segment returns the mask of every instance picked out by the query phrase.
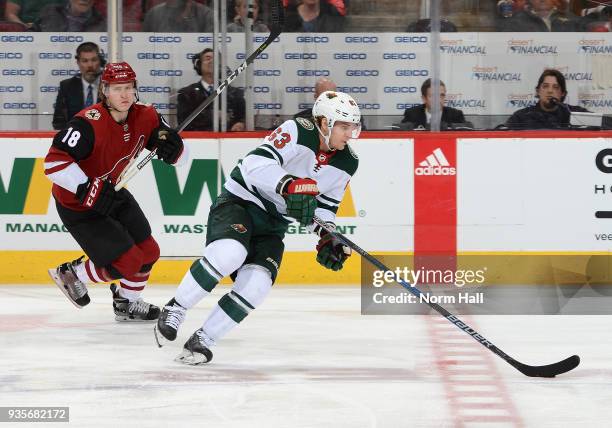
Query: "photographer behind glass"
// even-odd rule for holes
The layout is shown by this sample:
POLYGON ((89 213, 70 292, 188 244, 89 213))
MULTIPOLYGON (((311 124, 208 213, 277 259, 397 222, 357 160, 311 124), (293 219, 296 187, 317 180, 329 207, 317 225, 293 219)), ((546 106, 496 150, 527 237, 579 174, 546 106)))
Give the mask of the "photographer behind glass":
POLYGON ((545 69, 539 79, 536 88, 536 96, 538 103, 532 106, 517 110, 506 122, 507 127, 513 129, 549 129, 568 128, 570 125, 570 120, 571 112, 590 112, 582 107, 563 103, 567 95, 566 79, 561 72, 555 69, 545 69))

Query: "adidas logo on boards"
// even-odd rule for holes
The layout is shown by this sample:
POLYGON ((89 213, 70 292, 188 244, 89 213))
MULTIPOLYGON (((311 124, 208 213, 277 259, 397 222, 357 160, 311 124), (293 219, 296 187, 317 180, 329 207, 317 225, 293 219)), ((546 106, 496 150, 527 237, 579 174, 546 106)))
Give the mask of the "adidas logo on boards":
POLYGON ((418 175, 456 175, 456 169, 450 166, 450 164, 440 148, 437 148, 429 155, 419 165, 415 170, 415 174, 418 175))

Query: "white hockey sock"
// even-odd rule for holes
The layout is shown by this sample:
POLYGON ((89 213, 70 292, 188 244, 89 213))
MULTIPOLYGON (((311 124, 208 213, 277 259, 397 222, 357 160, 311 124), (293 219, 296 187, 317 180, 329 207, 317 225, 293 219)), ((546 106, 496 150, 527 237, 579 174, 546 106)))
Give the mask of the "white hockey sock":
POLYGON ((223 337, 247 316, 250 311, 254 309, 251 305, 233 291, 224 295, 220 300, 204 323, 202 328, 206 336, 207 346, 212 346, 223 337))
POLYGON ((175 293, 175 300, 184 308, 189 309, 196 305, 199 301, 209 294, 209 292, 199 282, 204 282, 212 286, 210 290, 215 286, 218 280, 207 272, 200 263, 200 260, 196 260, 192 265, 189 271, 186 272, 175 293), (198 281, 195 276, 200 279, 198 281))
POLYGON ((79 280, 84 284, 105 282, 104 278, 101 278, 99 273, 97 269, 91 260, 87 259, 85 262, 77 264, 74 268, 76 274, 79 280))
POLYGON ((137 300, 141 297, 142 291, 143 290, 130 290, 123 287, 119 287, 118 294, 122 297, 127 299, 131 302, 137 300))

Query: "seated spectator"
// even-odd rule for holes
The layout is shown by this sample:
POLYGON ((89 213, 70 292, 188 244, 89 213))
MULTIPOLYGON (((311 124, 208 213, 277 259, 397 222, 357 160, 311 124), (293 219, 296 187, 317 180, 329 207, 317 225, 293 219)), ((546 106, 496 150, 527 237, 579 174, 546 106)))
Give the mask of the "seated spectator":
POLYGON ((75 58, 79 69, 80 73, 70 78, 61 81, 60 86, 56 100, 52 124, 54 129, 64 129, 67 123, 76 113, 89 106, 100 101, 98 94, 99 82, 99 78, 106 61, 103 56, 98 45, 92 42, 84 42, 77 47, 75 58))
POLYGON ((612 31, 612 4, 610 5, 601 5, 595 8, 587 8, 582 10, 583 15, 580 17, 581 30, 589 32, 608 32, 612 31))
MULTIPOLYGON (((428 17, 427 19, 420 19, 408 25, 406 32, 417 33, 427 32, 431 32, 431 21, 428 17)), ((440 19, 440 32, 458 32, 457 28, 454 23, 444 18, 440 19)))
MULTIPOLYGON (((232 21, 227 27, 228 32, 245 32, 245 24, 247 17, 247 0, 237 0, 234 7, 235 11, 235 16, 232 21)), ((269 32, 269 27, 260 20, 258 20, 259 8, 259 0, 253 0, 253 21, 252 32, 269 32)))
POLYGON ((284 31, 287 32, 342 32, 344 28, 346 9, 343 0, 298 0, 297 3, 293 0, 289 0, 287 6, 284 31))
MULTIPOLYGON (((213 49, 207 48, 193 57, 193 66, 196 73, 202 77, 198 82, 183 88, 178 91, 177 110, 177 119, 180 125, 213 91, 214 78, 213 73, 213 49)), ((245 131, 245 103, 244 94, 242 90, 229 86, 226 88, 227 96, 228 110, 227 114, 228 118, 227 127, 230 131, 245 131)), ((201 112, 184 130, 205 131, 213 131, 213 103, 201 112)), ((219 103, 220 108, 222 108, 220 101, 219 103)))
POLYGON ((554 129, 568 127, 570 122, 570 116, 572 111, 581 112, 587 112, 589 111, 579 106, 568 105, 563 103, 567 95, 566 81, 562 73, 554 69, 546 69, 540 76, 536 89, 536 96, 539 100, 536 105, 518 110, 506 121, 506 126, 513 129, 554 129))
MULTIPOLYGON (((401 123, 408 123, 412 124, 412 128, 430 128, 432 115, 431 110, 434 101, 432 95, 433 90, 431 77, 421 85, 421 91, 423 104, 405 110, 401 123)), ((446 95, 446 88, 444 82, 440 81, 440 104, 442 111, 441 122, 447 125, 452 124, 466 123, 464 115, 462 111, 451 107, 444 106, 446 95)))
POLYGON ((163 32, 167 33, 180 32, 186 33, 188 32, 211 33, 213 30, 213 12, 211 8, 191 0, 169 0, 152 8, 145 14, 143 28, 143 32, 163 32))
POLYGON ((4 13, 4 19, 13 22, 21 23, 27 26, 28 28, 32 26, 35 21, 39 18, 40 11, 47 6, 52 5, 64 4, 66 0, 7 0, 6 7, 4 13))
POLYGON ((98 11, 93 8, 94 0, 69 0, 63 5, 51 5, 46 7, 40 12, 40 16, 34 23, 32 27, 33 31, 50 32, 102 32, 106 31, 106 20, 98 11))
POLYGON ((514 32, 567 32, 578 31, 579 27, 578 22, 576 18, 565 13, 558 8, 558 0, 528 0, 532 8, 514 13, 512 17, 500 20, 498 25, 499 31, 514 32))

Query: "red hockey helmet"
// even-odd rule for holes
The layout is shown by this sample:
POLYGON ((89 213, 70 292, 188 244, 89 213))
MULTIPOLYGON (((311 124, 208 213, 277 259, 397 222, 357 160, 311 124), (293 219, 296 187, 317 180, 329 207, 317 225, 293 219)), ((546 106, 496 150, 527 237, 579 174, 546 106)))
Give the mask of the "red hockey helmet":
POLYGON ((108 85, 112 84, 136 82, 136 74, 131 67, 127 62, 120 62, 118 63, 108 63, 105 67, 102 74, 101 78, 101 82, 108 85))

